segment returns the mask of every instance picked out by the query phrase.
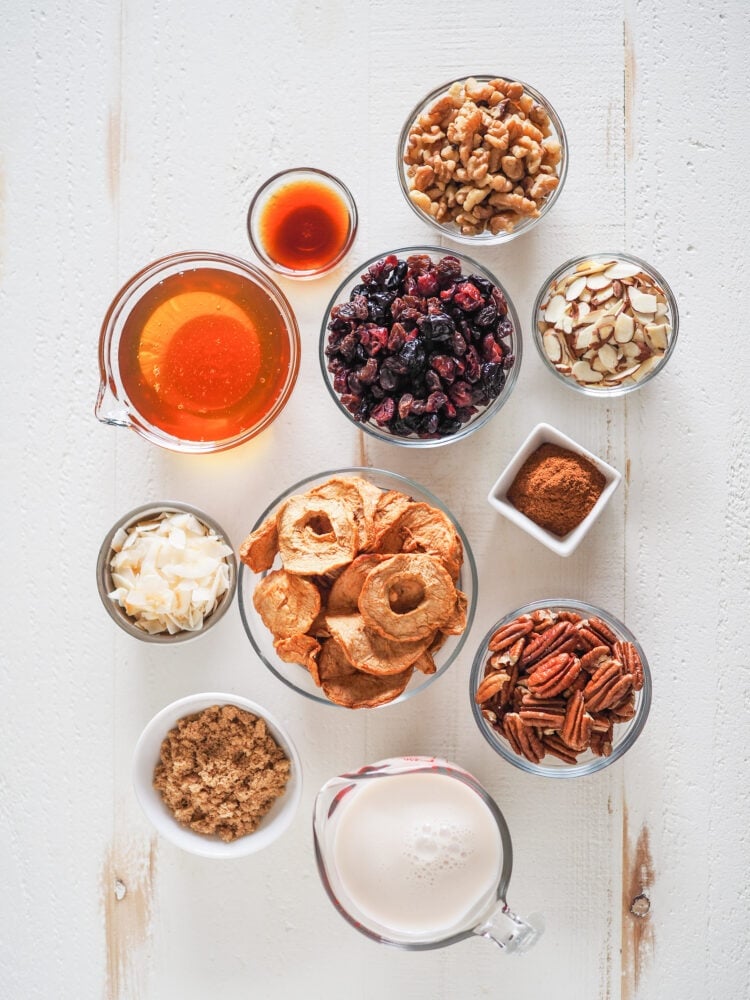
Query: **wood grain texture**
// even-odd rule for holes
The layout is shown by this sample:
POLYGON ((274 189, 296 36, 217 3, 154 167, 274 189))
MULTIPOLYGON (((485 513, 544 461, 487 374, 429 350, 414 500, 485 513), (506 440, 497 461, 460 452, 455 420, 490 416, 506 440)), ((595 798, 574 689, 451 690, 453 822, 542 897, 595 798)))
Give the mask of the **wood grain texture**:
POLYGON ((500 995, 563 1000, 720 1000, 748 995, 748 757, 736 735, 745 731, 750 678, 740 633, 750 592, 747 552, 750 469, 747 393, 750 365, 728 307, 742 287, 749 219, 736 182, 747 160, 745 5, 724 0, 715 5, 569 0, 556 4, 436 0, 425 13, 391 0, 270 4, 129 1, 82 6, 61 0, 48 6, 6 9, 0 48, 0 310, 5 337, 0 379, 4 432, 0 439, 5 517, 3 691, 14 712, 6 719, 0 781, 0 1000, 61 998, 127 1000, 312 996, 336 1000, 469 1000, 500 995), (513 396, 494 421, 461 444, 414 454, 352 431, 321 387, 317 347, 324 307, 350 267, 376 253, 436 239, 403 202, 395 176, 395 141, 407 112, 428 90, 453 77, 483 70, 519 76, 547 95, 565 122, 572 155, 566 189, 548 219, 512 244, 476 255, 507 287, 527 332, 535 292, 554 266, 577 254, 622 247, 662 269, 680 299, 679 348, 661 377, 623 401, 583 400, 549 378, 526 335, 522 370, 513 396), (466 651, 446 675, 416 699, 367 715, 314 705, 286 690, 253 656, 235 607, 205 639, 178 649, 146 647, 117 632, 98 604, 93 569, 100 540, 118 515, 147 500, 180 498, 212 512, 237 544, 270 500, 302 477, 351 463, 387 468, 425 483, 452 507, 470 538, 481 580, 478 612, 466 651), (297 387, 281 416, 261 438, 224 455, 193 457, 168 453, 93 420, 98 328, 114 292, 145 262, 172 251, 206 247, 251 258, 245 227, 246 208, 259 182, 283 167, 310 164, 330 170, 349 184, 360 208, 359 239, 342 269, 313 283, 278 279, 299 319, 304 352, 297 387), (521 913, 544 912, 548 929, 531 956, 511 961, 479 939, 437 953, 409 954, 377 947, 347 927, 330 906, 313 867, 309 818, 319 785, 341 770, 404 752, 442 754, 473 770, 503 808, 515 842, 510 904, 521 913), (649 724, 624 763, 585 780, 551 783, 504 765, 477 734, 466 691, 473 650, 494 620, 530 599, 577 596, 611 610, 637 633, 651 661, 656 691, 649 724), (238 692, 265 705, 292 731, 305 765, 301 811, 283 839, 259 855, 222 864, 188 856, 153 836, 130 791, 131 754, 142 727, 168 701, 201 690, 238 692), (552 423, 626 473, 621 489, 578 553, 562 561, 493 513, 485 495, 518 444, 540 419, 552 423), (639 894, 649 897, 647 917, 629 910, 639 894))

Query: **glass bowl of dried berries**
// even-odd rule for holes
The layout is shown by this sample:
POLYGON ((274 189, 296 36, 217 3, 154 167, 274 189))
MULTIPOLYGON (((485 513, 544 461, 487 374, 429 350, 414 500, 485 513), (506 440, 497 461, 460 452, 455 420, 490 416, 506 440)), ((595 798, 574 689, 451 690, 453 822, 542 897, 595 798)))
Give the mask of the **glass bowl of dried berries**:
POLYGON ((484 246, 502 244, 529 230, 550 210, 563 189, 568 167, 567 139, 561 120, 547 99, 526 83, 490 74, 452 81, 432 91, 410 112, 400 134, 397 150, 399 183, 409 207, 425 222, 453 241, 484 246))
POLYGON ((532 321, 535 343, 540 356, 555 377, 569 387, 587 396, 610 397, 623 395, 644 386, 663 369, 676 347, 679 324, 677 301, 664 278, 648 263, 623 251, 582 256, 569 260, 556 269, 540 289, 533 307, 532 321))
POLYGON ((484 738, 500 756, 522 770, 547 777, 568 778, 595 773, 619 759, 634 744, 643 729, 650 709, 652 685, 648 664, 641 646, 624 624, 604 610, 578 600, 549 599, 528 604, 504 617, 489 630, 476 654, 470 677, 471 711, 484 738))
POLYGON ((409 447, 433 447, 462 439, 486 423, 507 401, 519 375, 522 349, 521 331, 517 313, 497 277, 468 257, 435 247, 406 247, 373 257, 351 273, 336 291, 324 315, 320 341, 320 362, 326 385, 340 410, 362 430, 381 440, 409 447))

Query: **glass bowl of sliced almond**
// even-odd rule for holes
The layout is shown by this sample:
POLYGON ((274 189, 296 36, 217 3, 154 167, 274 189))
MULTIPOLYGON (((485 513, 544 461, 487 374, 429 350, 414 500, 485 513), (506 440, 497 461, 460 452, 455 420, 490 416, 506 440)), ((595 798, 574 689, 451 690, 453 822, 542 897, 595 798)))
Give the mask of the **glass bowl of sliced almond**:
POLYGON ((628 253, 615 252, 576 257, 559 266, 542 286, 533 307, 532 324, 536 346, 542 359, 553 374, 567 386, 588 396, 619 396, 644 386, 663 369, 676 347, 679 323, 677 302, 666 281, 650 264, 628 253))
POLYGON ((651 675, 643 649, 627 627, 607 611, 579 600, 552 598, 525 605, 502 618, 485 635, 474 659, 470 679, 472 713, 483 737, 501 757, 522 770, 547 777, 568 778, 594 773, 613 763, 635 744, 646 723, 651 703, 651 675))

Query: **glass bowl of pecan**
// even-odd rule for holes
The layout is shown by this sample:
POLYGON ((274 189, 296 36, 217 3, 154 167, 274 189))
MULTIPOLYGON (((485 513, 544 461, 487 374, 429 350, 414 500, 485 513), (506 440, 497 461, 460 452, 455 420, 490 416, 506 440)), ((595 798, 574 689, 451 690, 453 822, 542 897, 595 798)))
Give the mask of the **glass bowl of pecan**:
POLYGON ((472 712, 482 735, 499 755, 526 772, 556 778, 568 778, 595 773, 617 760, 635 743, 645 724, 651 704, 651 677, 644 651, 627 627, 603 609, 576 600, 550 599, 529 604, 505 616, 488 631, 475 657, 470 680, 472 712))
POLYGON ((679 325, 677 301, 668 284, 655 268, 636 256, 619 251, 576 257, 559 266, 544 283, 535 300, 532 316, 532 325, 536 347, 543 361, 556 378, 569 387, 587 396, 610 397, 623 395, 644 386, 663 369, 676 347, 679 325))
POLYGON ((496 276, 464 254, 429 246, 400 248, 371 258, 352 272, 336 290, 323 317, 319 355, 324 381, 339 410, 359 428, 382 441, 410 447, 434 447, 462 439, 489 421, 507 401, 519 375, 522 351, 521 328, 515 308, 496 276))
POLYGON ((549 102, 538 91, 521 81, 487 75, 454 80, 433 90, 411 111, 400 133, 397 150, 399 186, 412 211, 447 238, 462 243, 490 245, 502 244, 531 229, 550 209, 562 192, 568 168, 567 140, 561 120, 549 102))

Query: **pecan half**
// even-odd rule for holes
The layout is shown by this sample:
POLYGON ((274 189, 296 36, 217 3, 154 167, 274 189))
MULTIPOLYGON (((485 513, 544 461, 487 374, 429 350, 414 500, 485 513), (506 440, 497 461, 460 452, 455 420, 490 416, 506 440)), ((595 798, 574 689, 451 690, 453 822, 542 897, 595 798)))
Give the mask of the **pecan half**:
POLYGON ((534 763, 539 763, 545 754, 544 746, 534 728, 525 726, 519 714, 511 713, 504 718, 504 731, 512 746, 514 741, 519 749, 516 751, 534 763))
POLYGON ((629 674, 622 675, 622 665, 619 660, 609 659, 604 661, 591 678, 583 692, 587 707, 590 712, 597 711, 617 705, 626 696, 633 686, 633 677, 629 674))
POLYGON ((633 686, 636 691, 641 690, 644 684, 644 675, 643 664, 636 648, 631 642, 621 641, 616 641, 613 646, 613 650, 614 654, 622 663, 626 672, 632 674, 634 679, 633 686))
POLYGON ((529 691, 533 693, 547 698, 554 697, 562 692, 571 685, 581 670, 580 661, 576 656, 570 653, 562 653, 549 656, 536 665, 529 677, 528 683, 529 691))
POLYGON ((499 629, 492 637, 488 647, 491 652, 497 652, 513 646, 518 640, 532 631, 533 627, 533 622, 528 618, 518 618, 499 629))
POLYGON ((571 633, 575 631, 575 627, 568 622, 557 622, 544 631, 537 633, 535 637, 528 640, 520 661, 522 667, 528 667, 555 651, 567 639, 571 637, 571 633))
POLYGON ((504 671, 496 671, 486 675, 476 692, 475 697, 476 703, 481 705, 488 701, 502 691, 503 687, 510 682, 510 676, 504 671))
POLYGON ((586 710, 582 691, 576 691, 568 701, 566 713, 560 735, 562 740, 572 749, 579 752, 587 748, 590 742, 593 720, 591 715, 586 710))
POLYGON ((543 738, 543 745, 548 753, 560 759, 568 764, 575 764, 577 761, 577 753, 567 746, 557 734, 546 734, 543 738))

